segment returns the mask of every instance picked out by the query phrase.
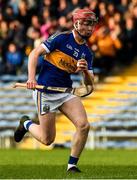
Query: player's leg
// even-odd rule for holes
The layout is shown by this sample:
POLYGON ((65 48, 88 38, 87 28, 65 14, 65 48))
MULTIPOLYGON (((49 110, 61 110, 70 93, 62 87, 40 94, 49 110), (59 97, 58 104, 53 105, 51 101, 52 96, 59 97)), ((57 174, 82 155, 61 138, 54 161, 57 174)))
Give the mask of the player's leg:
POLYGON ((23 116, 20 121, 20 123, 14 134, 14 138, 16 142, 20 142, 23 138, 26 133, 26 132, 30 132, 34 138, 35 138, 42 143, 46 145, 49 145, 54 141, 56 132, 55 129, 55 113, 49 113, 45 115, 42 115, 44 116, 39 115, 39 124, 34 123, 28 116, 23 116))
POLYGON ((72 122, 76 128, 76 132, 74 136, 72 141, 71 154, 69 161, 69 164, 72 165, 72 166, 77 164, 78 160, 83 149, 85 145, 87 139, 90 126, 88 120, 87 121, 87 117, 83 104, 81 102, 80 98, 76 97, 68 101, 63 104, 60 109, 72 122))
POLYGON ((87 117, 83 104, 81 102, 80 98, 76 97, 66 102, 62 105, 60 109, 72 122, 76 128, 76 133, 73 139, 71 154, 76 157, 79 157, 83 149, 86 142, 89 130, 90 125, 89 124, 88 119, 87 121, 87 117))
POLYGON ((29 126, 28 130, 32 135, 34 137, 39 141, 44 144, 47 145, 49 145, 54 141, 56 133, 55 124, 55 113, 48 113, 44 115, 39 115, 39 125, 38 125, 34 123, 31 124, 31 126, 29 126))
POLYGON ((28 116, 24 116, 21 118, 20 123, 16 131, 15 130, 14 138, 16 142, 20 142, 24 136, 27 131, 29 131, 32 135, 35 138, 42 143, 46 145, 49 145, 54 141, 56 133, 55 124, 55 117, 56 113, 54 112, 49 112, 42 115, 41 110, 43 107, 41 105, 41 94, 39 93, 37 93, 37 104, 38 112, 39 124, 34 123, 28 116))

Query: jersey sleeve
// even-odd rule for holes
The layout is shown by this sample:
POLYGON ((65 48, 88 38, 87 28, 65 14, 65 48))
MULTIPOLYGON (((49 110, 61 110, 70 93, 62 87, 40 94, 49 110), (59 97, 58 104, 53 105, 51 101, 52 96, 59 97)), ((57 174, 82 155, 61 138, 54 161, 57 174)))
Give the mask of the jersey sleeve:
POLYGON ((53 51, 58 48, 60 40, 61 40, 61 36, 60 35, 56 33, 57 34, 54 34, 47 39, 47 40, 42 43, 42 45, 46 52, 49 53, 53 51))
POLYGON ((88 52, 86 58, 88 65, 88 70, 92 72, 93 72, 93 54, 90 50, 89 53, 88 52))

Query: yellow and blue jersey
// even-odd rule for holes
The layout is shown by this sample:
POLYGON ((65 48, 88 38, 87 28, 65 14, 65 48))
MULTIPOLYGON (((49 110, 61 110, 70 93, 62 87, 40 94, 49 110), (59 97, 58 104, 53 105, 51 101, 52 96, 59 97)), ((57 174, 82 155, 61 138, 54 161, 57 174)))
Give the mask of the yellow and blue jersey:
POLYGON ((72 87, 72 81, 70 77, 70 75, 76 71, 77 67, 77 61, 81 59, 85 59, 87 61, 89 70, 92 70, 92 67, 93 55, 86 43, 80 44, 76 41, 74 37, 73 32, 62 32, 64 33, 55 34, 42 43, 42 45, 46 52, 46 55, 44 56, 44 60, 42 64, 40 72, 38 78, 38 84, 47 86, 64 87, 72 87))

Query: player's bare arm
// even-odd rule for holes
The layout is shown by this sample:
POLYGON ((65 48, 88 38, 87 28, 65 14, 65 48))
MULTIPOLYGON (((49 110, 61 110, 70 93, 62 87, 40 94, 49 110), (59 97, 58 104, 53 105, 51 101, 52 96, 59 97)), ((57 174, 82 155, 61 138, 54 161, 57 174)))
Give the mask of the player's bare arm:
POLYGON ((85 59, 80 59, 79 61, 78 59, 77 68, 76 72, 78 72, 82 71, 84 78, 84 83, 86 86, 89 85, 91 86, 91 93, 94 89, 94 74, 91 72, 89 72, 87 62, 85 59))
POLYGON ((85 85, 89 85, 94 86, 94 75, 91 71, 90 73, 89 70, 84 70, 83 73, 84 77, 84 81, 85 85))
POLYGON ((45 53, 45 49, 41 46, 43 45, 39 45, 37 48, 33 49, 29 56, 28 61, 28 75, 27 88, 30 89, 35 89, 35 87, 37 84, 37 82, 35 78, 36 74, 36 67, 37 69, 38 60, 39 56, 45 53))

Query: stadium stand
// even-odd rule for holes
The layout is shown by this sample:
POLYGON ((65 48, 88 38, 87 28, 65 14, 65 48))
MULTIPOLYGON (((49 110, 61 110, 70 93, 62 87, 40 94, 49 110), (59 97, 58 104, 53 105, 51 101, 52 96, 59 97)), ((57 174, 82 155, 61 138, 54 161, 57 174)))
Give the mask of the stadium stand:
POLYGON ((126 71, 121 76, 108 78, 105 79, 105 86, 106 90, 110 89, 110 91, 112 87, 113 91, 111 94, 111 97, 106 95, 107 96, 103 98, 106 98, 106 104, 105 102, 101 105, 95 106, 95 109, 92 111, 96 114, 95 115, 93 119, 91 117, 91 133, 92 143, 91 145, 93 149, 96 148, 136 148, 137 146, 137 130, 136 132, 137 124, 137 118, 136 113, 137 107, 136 109, 137 94, 136 73, 135 69, 136 67, 136 63, 132 66, 126 71), (97 121, 94 118, 99 116, 96 113, 96 109, 98 114, 98 109, 103 111, 97 121), (116 83, 118 79, 120 82, 120 86, 116 83))
POLYGON ((13 135, 14 131, 17 126, 19 122, 19 119, 23 113, 27 113, 31 118, 35 118, 35 106, 33 101, 32 98, 31 92, 27 92, 26 94, 26 91, 22 89, 18 89, 18 90, 12 88, 14 82, 17 80, 21 82, 25 80, 23 76, 20 77, 3 75, 3 76, 0 77, 0 100, 1 98, 0 105, 0 144, 2 148, 7 147, 15 146, 15 144, 13 140, 13 135))
MULTIPOLYGON (((137 117, 136 112, 137 90, 136 75, 135 70, 136 66, 135 64, 126 71, 120 75, 107 77, 101 82, 96 83, 96 87, 94 92, 90 96, 83 98, 83 103, 86 109, 89 121, 90 121, 91 127, 88 140, 86 147, 91 149, 98 148, 133 148, 137 147, 137 117)), ((32 119, 36 118, 36 111, 34 103, 31 96, 31 91, 22 89, 13 89, 11 88, 15 81, 15 76, 12 82, 10 76, 10 83, 6 77, 6 83, 4 82, 2 77, 0 89, 0 96, 1 100, 0 105, 0 143, 1 147, 12 147, 16 146, 12 139, 14 131, 19 121, 18 120, 22 114, 28 114, 32 119)), ((50 148, 55 147, 69 147, 70 145, 71 139, 74 132, 74 127, 69 121, 66 117, 59 113, 58 112, 57 118, 57 122, 56 126, 57 130, 57 136, 55 142, 50 148)), ((38 143, 32 138, 30 136, 25 138, 24 142, 19 144, 18 147, 23 148, 45 148, 44 146, 38 143)), ((78 76, 72 78, 77 85, 81 78, 78 76)), ((22 79, 17 78, 22 83, 22 79)))

